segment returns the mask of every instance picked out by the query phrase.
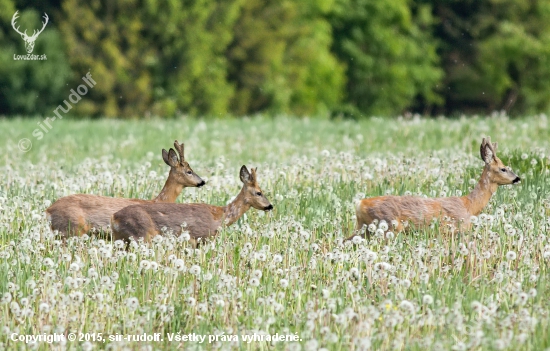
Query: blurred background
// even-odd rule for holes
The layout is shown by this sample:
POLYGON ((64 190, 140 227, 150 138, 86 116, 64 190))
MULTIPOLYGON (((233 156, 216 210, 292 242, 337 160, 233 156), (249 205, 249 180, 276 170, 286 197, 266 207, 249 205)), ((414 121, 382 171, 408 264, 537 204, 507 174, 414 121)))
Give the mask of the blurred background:
POLYGON ((82 77, 89 71, 97 84, 68 114, 78 117, 144 118, 154 116, 169 118, 183 115, 213 117, 285 114, 295 116, 327 115, 360 118, 370 116, 395 116, 413 113, 432 115, 488 114, 494 111, 504 111, 512 116, 550 112, 550 0, 472 0, 468 1, 406 0, 128 0, 56 0, 34 1, 0 0, 0 116, 49 116, 82 81, 82 77), (41 28, 44 12, 49 16, 49 23, 36 40, 33 54, 48 56, 44 61, 15 60, 14 55, 26 55, 25 43, 12 26, 12 17, 18 11, 17 27, 30 33, 41 28))

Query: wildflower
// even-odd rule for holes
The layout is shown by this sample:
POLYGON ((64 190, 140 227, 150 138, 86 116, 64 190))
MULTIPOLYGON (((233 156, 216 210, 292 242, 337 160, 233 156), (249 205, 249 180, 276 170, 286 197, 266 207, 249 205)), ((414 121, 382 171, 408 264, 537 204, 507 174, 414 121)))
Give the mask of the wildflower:
POLYGON ((509 251, 506 255, 506 259, 510 261, 512 261, 516 259, 517 258, 517 254, 513 251, 509 251))
POLYGON ((70 271, 76 272, 80 270, 80 267, 78 263, 74 262, 72 263, 71 264, 69 268, 69 272, 70 271))
POLYGON ((134 297, 129 297, 131 298, 126 299, 126 305, 129 309, 133 311, 137 309, 139 306, 139 301, 138 299, 134 297))
POLYGON ((262 277, 262 272, 259 270, 255 270, 252 272, 252 276, 259 279, 262 277))
POLYGON ((257 260, 262 261, 262 262, 266 260, 267 256, 265 252, 261 251, 258 252, 254 254, 256 255, 254 256, 257 260))
POLYGON ((140 269, 143 270, 147 270, 151 268, 151 263, 147 260, 142 260, 140 263, 140 269))
POLYGON ((415 309, 413 304, 410 302, 406 300, 403 300, 399 305, 400 308, 405 311, 411 314, 413 314, 415 309))
POLYGON ((204 313, 208 311, 208 305, 205 303, 199 303, 197 306, 197 311, 200 313, 204 313))
POLYGON ((44 313, 46 314, 50 312, 50 305, 47 303, 43 302, 39 304, 39 312, 44 313))
POLYGON ((363 238, 361 236, 357 235, 355 236, 354 236, 352 240, 353 244, 357 245, 361 243, 363 240, 363 238))
POLYGON ((71 299, 75 302, 79 304, 83 302, 84 296, 84 294, 80 291, 74 291, 69 294, 69 295, 71 299))
POLYGON ((257 278, 252 278, 249 280, 249 284, 252 286, 256 287, 260 285, 260 280, 257 278))
POLYGON ((194 265, 189 269, 189 273, 193 275, 198 276, 200 274, 201 270, 200 266, 194 265))
POLYGON ((50 258, 46 258, 43 260, 43 264, 48 267, 53 268, 54 268, 55 264, 53 260, 50 258))
POLYGON ((309 340, 305 343, 305 347, 304 345, 306 351, 314 351, 318 350, 319 346, 319 342, 317 340, 313 339, 309 340))
POLYGON ((430 295, 424 295, 423 298, 423 304, 428 305, 429 305, 433 304, 434 300, 432 296, 430 295))
POLYGON ((180 235, 180 240, 188 242, 186 241, 188 241, 192 238, 191 237, 188 231, 182 231, 180 235))
POLYGON ((180 272, 184 271, 185 267, 185 264, 183 260, 181 259, 175 259, 173 263, 175 269, 180 272))
POLYGON ((5 292, 0 300, 0 303, 5 304, 9 304, 12 300, 12 294, 9 292, 5 292))
POLYGON ((289 283, 287 279, 281 279, 279 282, 280 286, 284 289, 286 289, 288 287, 289 283))

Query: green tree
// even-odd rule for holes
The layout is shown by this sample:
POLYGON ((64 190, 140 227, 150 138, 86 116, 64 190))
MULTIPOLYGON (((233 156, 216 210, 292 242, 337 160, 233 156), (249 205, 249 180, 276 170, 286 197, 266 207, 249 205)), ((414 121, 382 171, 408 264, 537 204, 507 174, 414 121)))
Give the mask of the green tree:
MULTIPOLYGON (((38 55, 46 55, 47 60, 15 60, 14 55, 21 56, 27 54, 22 37, 12 28, 11 21, 16 10, 15 3, 9 0, 0 0, 0 114, 13 115, 42 115, 51 114, 54 108, 64 100, 70 92, 66 85, 72 75, 69 64, 66 59, 65 50, 59 31, 52 25, 52 14, 49 14, 49 21, 43 32, 36 38, 33 54, 38 55)), ((18 17, 16 22, 22 32, 26 31, 30 34, 36 29, 41 29, 44 14, 31 8, 19 10, 18 17)))
POLYGON ((542 0, 527 1, 517 0, 470 0, 458 2, 436 1, 424 1, 432 5, 438 24, 434 32, 441 45, 439 51, 446 74, 441 91, 445 98, 445 105, 442 113, 464 112, 469 113, 485 113, 495 110, 505 110, 512 113, 521 114, 549 111, 550 107, 550 3, 542 0))
POLYGON ((273 113, 291 113, 300 115, 326 112, 341 102, 344 80, 343 67, 330 52, 332 38, 330 25, 323 17, 333 5, 332 0, 319 1, 313 0, 283 0, 275 2, 264 0, 248 0, 244 4, 238 20, 234 28, 234 39, 227 51, 227 56, 230 62, 229 71, 229 79, 237 88, 231 104, 231 110, 239 115, 265 111, 273 113))
POLYGON ((239 1, 189 0, 185 1, 171 0, 162 2, 131 0, 116 2, 104 0, 66 0, 62 6, 66 20, 61 25, 73 69, 78 72, 91 71, 97 81, 90 103, 77 106, 87 113, 111 116, 139 116, 145 113, 172 115, 178 111, 190 114, 225 114, 233 88, 226 82, 227 63, 223 53, 231 39, 231 27, 238 13, 239 1))
POLYGON ((442 76, 442 72, 438 65, 435 40, 431 36, 432 19, 429 9, 425 7, 415 8, 409 0, 336 0, 336 6, 329 16, 334 32, 334 50, 338 56, 347 66, 347 83, 346 90, 348 103, 354 105, 366 115, 394 115, 421 104, 428 112, 431 105, 442 103, 435 89, 442 76))

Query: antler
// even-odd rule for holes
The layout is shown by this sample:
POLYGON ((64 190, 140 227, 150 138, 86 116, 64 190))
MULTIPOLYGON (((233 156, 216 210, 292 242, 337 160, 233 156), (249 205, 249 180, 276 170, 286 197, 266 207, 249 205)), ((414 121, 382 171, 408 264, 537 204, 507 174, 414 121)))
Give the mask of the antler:
POLYGON ((19 25, 16 29, 16 21, 18 17, 18 11, 15 11, 17 12, 13 15, 11 24, 15 31, 21 35, 22 36, 27 36, 26 31, 23 33, 19 31, 19 25))
POLYGON ((16 29, 16 21, 18 17, 19 19, 18 12, 17 10, 16 13, 13 15, 11 24, 15 31, 22 36, 32 40, 33 39, 37 37, 45 28, 48 22, 49 22, 49 18, 47 14, 45 13, 43 17, 46 21, 41 23, 43 23, 43 27, 38 32, 35 30, 33 31, 33 35, 29 37, 26 33, 26 29, 25 32, 21 32, 18 25, 16 29))
POLYGON ((176 140, 175 139, 174 146, 175 148, 179 154, 180 158, 180 163, 183 164, 185 159, 184 156, 184 143, 178 144, 180 143, 176 140))
POLYGON ((36 33, 35 34, 36 30, 33 31, 33 33, 32 38, 36 38, 45 28, 49 20, 49 18, 47 14, 45 12, 43 17, 45 20, 45 22, 43 22, 43 26, 41 30, 40 30, 36 33))

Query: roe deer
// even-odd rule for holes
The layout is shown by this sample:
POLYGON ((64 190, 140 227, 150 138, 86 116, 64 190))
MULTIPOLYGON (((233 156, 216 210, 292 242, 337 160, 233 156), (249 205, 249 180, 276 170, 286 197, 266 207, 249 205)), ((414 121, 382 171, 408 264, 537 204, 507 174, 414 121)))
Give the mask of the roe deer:
POLYGON ((240 170, 240 178, 244 185, 235 199, 226 206, 217 206, 206 204, 169 204, 165 203, 147 204, 140 204, 127 207, 115 213, 110 221, 114 240, 123 240, 128 242, 131 237, 135 239, 143 238, 146 242, 150 240, 165 228, 176 235, 182 233, 182 226, 185 222, 189 233, 195 244, 200 238, 204 239, 216 235, 219 227, 228 226, 234 223, 246 212, 252 207, 266 211, 274 209, 269 201, 263 194, 257 182, 256 169, 251 169, 250 173, 244 164, 240 170))
MULTIPOLYGON (((404 231, 410 224, 413 228, 420 229, 429 225, 433 219, 440 219, 445 224, 460 230, 466 230, 471 226, 470 217, 478 215, 487 204, 500 185, 514 184, 520 182, 520 178, 496 156, 497 143, 491 144, 489 137, 483 139, 480 149, 481 158, 485 163, 481 178, 471 193, 465 196, 459 197, 426 198, 411 196, 382 196, 360 200, 356 204, 356 215, 357 219, 355 233, 345 240, 349 240, 358 235, 364 225, 369 225, 376 220, 380 221, 384 220, 389 226, 388 230, 392 230, 392 222, 394 231, 399 232, 404 231)), ((368 239, 370 235, 367 228, 365 233, 368 239)))
POLYGON ((98 231, 109 232, 110 219, 113 213, 127 206, 140 203, 161 202, 175 202, 184 187, 202 187, 205 183, 191 168, 184 158, 184 144, 179 144, 176 139, 174 146, 179 153, 180 159, 172 148, 167 152, 163 148, 162 153, 164 162, 171 167, 166 183, 157 197, 152 200, 117 198, 88 194, 74 194, 60 198, 46 210, 47 219, 51 222, 51 228, 58 231, 64 238, 68 235, 81 235, 92 230, 98 231))

